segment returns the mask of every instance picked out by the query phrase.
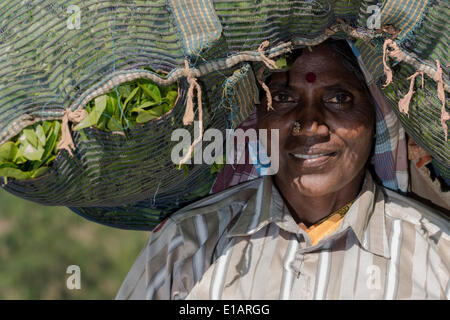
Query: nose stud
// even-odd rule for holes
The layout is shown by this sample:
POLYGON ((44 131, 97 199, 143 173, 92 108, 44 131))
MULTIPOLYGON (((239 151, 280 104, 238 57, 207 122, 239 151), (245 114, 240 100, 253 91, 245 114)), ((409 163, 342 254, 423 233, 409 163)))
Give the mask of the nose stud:
POLYGON ((295 134, 299 134, 301 129, 301 125, 299 121, 296 121, 294 124, 292 132, 295 134))

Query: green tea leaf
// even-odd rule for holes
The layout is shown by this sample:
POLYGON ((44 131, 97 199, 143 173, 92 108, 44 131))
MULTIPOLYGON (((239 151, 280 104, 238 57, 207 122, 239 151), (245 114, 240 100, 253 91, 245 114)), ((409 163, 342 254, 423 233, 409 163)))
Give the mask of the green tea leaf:
MULTIPOLYGON (((102 95, 95 98, 95 107, 99 110, 104 110, 106 108, 108 96, 106 95, 102 95)), ((92 110, 95 111, 95 110, 96 109, 92 110)))
POLYGON ((23 146, 23 157, 29 160, 33 161, 37 161, 41 160, 44 153, 44 148, 41 147, 35 148, 30 144, 23 146))
POLYGON ((46 136, 44 131, 41 125, 37 125, 36 128, 36 134, 38 138, 39 144, 42 146, 44 146, 46 142, 46 136))
POLYGON ((210 173, 213 174, 221 172, 225 165, 226 161, 225 162, 226 158, 225 156, 220 156, 216 158, 214 163, 211 165, 210 169, 210 173))
POLYGON ((9 141, 5 143, 0 147, 0 161, 2 162, 13 161, 18 149, 13 141, 9 141))
POLYGON ((57 137, 56 141, 54 145, 54 149, 53 153, 56 154, 58 153, 57 147, 58 147, 59 142, 61 139, 61 125, 59 121, 55 121, 54 125, 54 129, 53 134, 57 137))
POLYGON ((106 130, 107 125, 110 118, 109 118, 105 116, 106 117, 102 117, 97 125, 97 128, 101 130, 106 130))
POLYGON ((97 124, 105 109, 107 104, 107 98, 106 94, 96 98, 95 101, 95 105, 93 109, 84 120, 83 120, 76 126, 75 126, 74 130, 78 131, 79 130, 96 125, 97 124))
POLYGON ((45 134, 47 136, 49 135, 49 131, 52 131, 54 126, 53 123, 54 122, 48 121, 44 121, 42 126, 45 134))
POLYGON ((31 167, 29 171, 33 172, 37 170, 37 169, 43 165, 41 164, 45 161, 32 161, 27 165, 31 166, 31 167))
POLYGON ((44 148, 44 153, 42 157, 42 161, 45 162, 47 158, 49 158, 53 152, 53 151, 55 148, 58 137, 58 135, 52 134, 48 139, 46 144, 44 148))
POLYGON ((136 124, 136 119, 133 120, 135 121, 130 121, 128 125, 129 126, 129 130, 133 130, 135 128, 136 124))
POLYGON ((282 69, 286 67, 287 67, 287 62, 286 57, 281 57, 281 58, 275 61, 276 66, 280 69, 282 69))
POLYGON ((161 94, 157 85, 153 84, 144 84, 138 83, 139 87, 142 88, 142 89, 146 95, 152 99, 157 102, 160 102, 161 100, 161 94))
MULTIPOLYGON (((129 111, 132 113, 134 112, 149 111, 150 110, 146 110, 145 109, 145 108, 157 106, 157 105, 161 105, 161 102, 150 102, 148 101, 142 104, 137 107, 135 107, 129 111)), ((149 109, 152 110, 154 109, 149 109)))
POLYGON ((164 103, 163 105, 162 103, 163 110, 163 114, 164 114, 170 111, 171 109, 172 111, 173 105, 170 105, 166 103, 164 103))
MULTIPOLYGON (((114 100, 117 100, 116 95, 113 93, 112 93, 108 95, 107 104, 107 105, 104 112, 109 115, 112 115, 114 112, 114 100)), ((102 120, 104 120, 103 118, 102 120)))
POLYGON ((49 171, 50 168, 45 166, 43 167, 41 167, 36 170, 31 174, 31 178, 36 178, 43 175, 48 171, 49 171))
POLYGON ((30 176, 19 169, 11 168, 1 168, 0 171, 0 176, 3 177, 7 177, 14 178, 20 180, 28 179, 30 176))
POLYGON ((170 101, 172 105, 174 104, 178 96, 178 92, 176 91, 169 91, 166 96, 166 98, 170 101))
POLYGON ((27 162, 27 158, 26 160, 23 156, 23 148, 21 147, 20 146, 17 150, 17 152, 13 160, 13 162, 19 165, 27 162))
POLYGON ((143 110, 144 111, 139 112, 139 113, 136 119, 136 122, 141 124, 157 118, 160 116, 158 116, 153 113, 152 112, 143 110))
POLYGON ((168 104, 164 103, 163 104, 156 106, 149 110, 149 112, 153 114, 158 117, 164 115, 165 111, 165 106, 168 104))
POLYGON ((18 168, 18 167, 15 163, 11 162, 4 162, 0 163, 0 169, 5 168, 18 168))
MULTIPOLYGON (((37 148, 38 146, 38 138, 36 134, 33 129, 29 128, 27 128, 23 130, 23 135, 24 135, 26 140, 34 147, 37 148)), ((23 140, 22 143, 24 142, 23 140)))
POLYGON ((123 130, 123 128, 119 122, 116 119, 112 118, 108 121, 107 126, 107 128, 111 131, 119 131, 123 130))
POLYGON ((125 112, 127 104, 133 99, 140 90, 140 87, 136 87, 130 94, 126 100, 125 101, 123 105, 123 108, 124 112, 125 112))
POLYGON ((143 103, 138 107, 136 108, 142 109, 158 105, 161 102, 152 102, 148 101, 143 103))
POLYGON ((127 98, 131 93, 131 87, 132 86, 123 84, 118 87, 119 94, 125 98, 127 98))
POLYGON ((46 166, 47 166, 53 161, 56 159, 56 155, 51 155, 53 156, 50 156, 48 160, 43 164, 46 166))
POLYGON ((59 136, 60 134, 61 127, 61 123, 58 121, 54 121, 54 127, 53 134, 56 134, 54 135, 59 136))

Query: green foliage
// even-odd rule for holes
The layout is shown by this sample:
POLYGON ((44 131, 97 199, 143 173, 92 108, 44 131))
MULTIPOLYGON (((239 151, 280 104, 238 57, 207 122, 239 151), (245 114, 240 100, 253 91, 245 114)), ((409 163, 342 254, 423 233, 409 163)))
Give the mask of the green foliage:
POLYGON ((46 173, 56 156, 58 143, 61 137, 61 126, 59 121, 45 121, 41 124, 36 124, 23 130, 22 133, 0 146, 0 176, 6 178, 25 179, 36 178, 46 173))
POLYGON ((225 165, 226 161, 226 156, 224 155, 217 157, 215 161, 211 166, 210 169, 210 173, 212 174, 216 174, 221 172, 225 165))
MULTIPOLYGON (((210 174, 213 175, 220 173, 225 166, 226 162, 226 157, 227 156, 223 155, 216 158, 214 163, 210 165, 210 174)), ((176 164, 175 169, 184 171, 184 178, 188 177, 189 169, 189 165, 187 164, 180 164, 182 165, 177 165, 176 164)), ((194 158, 194 151, 192 151, 190 156, 191 160, 194 158)), ((184 154, 189 150, 183 150, 183 154, 184 154)))
POLYGON ((149 232, 122 230, 108 227, 91 222, 63 207, 48 207, 23 200, 0 189, 0 262, 0 299, 114 299, 122 283, 149 236, 149 232), (81 290, 70 290, 65 286, 69 275, 66 271, 69 265, 79 265, 81 272, 81 290))
POLYGON ((279 69, 283 69, 287 67, 287 62, 286 57, 282 56, 284 57, 282 57, 275 61, 276 65, 279 69))
MULTIPOLYGON (((138 124, 142 124, 160 117, 172 109, 178 96, 177 83, 167 87, 160 87, 151 81, 143 80, 137 80, 119 86, 117 89, 96 98, 87 105, 88 116, 75 126, 75 131, 94 126, 101 130, 108 131, 123 131, 134 128, 138 124)), ((0 177, 22 179, 36 178, 46 173, 49 169, 57 154, 57 146, 61 138, 61 121, 44 121, 42 125, 36 124, 25 129, 17 136, 0 147, 0 177)))
POLYGON ((176 83, 168 87, 159 86, 151 81, 145 80, 138 80, 120 85, 117 90, 113 90, 106 94, 98 97, 89 103, 86 108, 88 112, 88 116, 73 129, 78 130, 93 126, 105 131, 123 131, 134 128, 138 124, 142 124, 162 116, 173 108, 178 95, 176 83))

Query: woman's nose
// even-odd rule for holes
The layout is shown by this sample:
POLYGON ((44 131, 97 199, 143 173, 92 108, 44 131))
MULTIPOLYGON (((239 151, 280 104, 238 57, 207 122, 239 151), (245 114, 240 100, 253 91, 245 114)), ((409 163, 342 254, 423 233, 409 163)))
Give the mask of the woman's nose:
POLYGON ((329 134, 329 129, 326 123, 324 111, 320 105, 315 104, 311 104, 310 106, 299 107, 300 110, 298 110, 296 120, 297 124, 294 124, 296 128, 293 131, 293 135, 317 136, 324 136, 329 134))

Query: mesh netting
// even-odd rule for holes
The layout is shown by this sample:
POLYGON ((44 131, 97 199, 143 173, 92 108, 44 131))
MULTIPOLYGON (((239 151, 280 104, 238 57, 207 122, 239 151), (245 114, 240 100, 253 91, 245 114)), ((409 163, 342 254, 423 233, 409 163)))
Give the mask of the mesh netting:
POLYGON ((383 64, 383 44, 386 39, 395 37, 395 42, 407 57, 397 62, 391 56, 387 61, 393 72, 393 82, 383 89, 408 133, 439 162, 441 174, 450 177, 449 145, 441 118, 447 111, 437 93, 437 82, 433 77, 438 70, 436 59, 441 62, 443 87, 448 91, 448 36, 449 4, 445 1, 386 0, 379 6, 381 27, 373 30, 366 28, 375 11, 376 1, 330 0, 297 1, 293 0, 249 1, 227 0, 173 0, 79 1, 12 0, 0 2, 0 146, 11 140, 29 126, 47 120, 62 120, 66 113, 84 109, 89 102, 101 95, 116 90, 122 84, 139 79, 148 79, 161 86, 178 85, 178 99, 172 110, 163 116, 138 126, 122 135, 90 128, 70 132, 74 145, 73 156, 61 148, 48 173, 40 177, 26 180, 10 179, 2 187, 18 196, 47 205, 65 205, 89 219, 116 227, 150 230, 165 217, 182 206, 207 194, 215 177, 208 165, 189 165, 187 173, 176 169, 169 156, 175 143, 170 139, 173 129, 186 128, 193 134, 193 125, 185 126, 183 122, 187 101, 192 99, 198 120, 199 107, 188 91, 195 78, 202 88, 203 129, 214 128, 221 130, 237 127, 251 112, 258 99, 257 74, 265 59, 274 59, 299 47, 317 45, 329 38, 352 40, 368 72, 367 81, 382 86, 385 80, 383 64), (408 114, 399 111, 398 102, 410 89, 410 81, 406 79, 418 70, 425 71, 424 87, 417 76, 408 114), (270 45, 261 53, 260 45, 268 40, 270 45))

